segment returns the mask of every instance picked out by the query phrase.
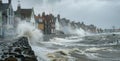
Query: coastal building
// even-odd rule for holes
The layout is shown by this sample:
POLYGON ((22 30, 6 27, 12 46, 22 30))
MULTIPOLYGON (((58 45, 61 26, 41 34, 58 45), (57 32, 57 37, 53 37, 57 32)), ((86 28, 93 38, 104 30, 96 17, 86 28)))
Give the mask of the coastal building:
POLYGON ((3 37, 8 34, 11 33, 14 27, 14 12, 12 7, 11 0, 8 0, 8 3, 2 3, 2 0, 0 0, 0 35, 3 37))
POLYGON ((97 33, 103 33, 104 30, 100 28, 97 28, 97 33))
MULTIPOLYGON (((37 27, 37 24, 34 17, 34 9, 32 8, 26 9, 28 8, 21 8, 20 4, 19 3, 16 11, 15 10, 15 15, 16 17, 15 18, 18 18, 18 19, 16 19, 16 23, 17 21, 19 18, 20 22, 21 21, 25 21, 30 23, 34 26, 37 27)), ((18 22, 19 22, 19 21, 18 21, 18 22)))
POLYGON ((44 31, 44 25, 42 17, 41 18, 40 13, 37 17, 35 14, 35 20, 38 24, 38 29, 41 29, 39 30, 44 31))
POLYGON ((50 13, 51 20, 50 24, 51 22, 51 34, 55 34, 55 24, 56 20, 55 22, 56 18, 51 14, 50 13))
POLYGON ((44 26, 44 34, 51 34, 51 28, 50 30, 51 26, 50 21, 51 19, 49 15, 45 15, 44 11, 42 15, 44 26))
POLYGON ((54 34, 55 32, 55 20, 56 18, 51 14, 47 14, 46 16, 44 11, 42 14, 42 18, 44 25, 44 29, 43 33, 46 34, 54 34))
POLYGON ((96 26, 95 26, 91 24, 90 26, 89 24, 89 28, 92 33, 97 33, 97 29, 96 26))
MULTIPOLYGON (((37 16, 35 16, 35 20, 38 24, 38 27, 37 28, 43 31, 44 34, 53 34, 62 32, 63 34, 62 30, 64 30, 69 27, 71 28, 69 29, 82 29, 87 32, 93 33, 97 33, 98 31, 97 27, 91 24, 92 25, 87 25, 83 23, 85 22, 77 22, 71 21, 68 19, 64 18, 60 18, 60 16, 58 13, 57 17, 55 17, 51 14, 45 14, 45 12, 43 12, 41 17, 40 14, 37 16), (61 30, 55 30, 57 29, 56 22, 56 20, 59 24, 59 27, 57 27, 61 30)), ((99 32, 101 31, 100 29, 99 32)))

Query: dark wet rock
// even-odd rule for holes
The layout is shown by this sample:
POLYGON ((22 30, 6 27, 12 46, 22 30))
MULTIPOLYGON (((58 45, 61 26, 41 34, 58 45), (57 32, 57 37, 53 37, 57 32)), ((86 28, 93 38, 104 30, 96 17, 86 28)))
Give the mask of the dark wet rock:
POLYGON ((2 55, 1 58, 5 58, 5 55, 2 55))
POLYGON ((15 46, 15 43, 13 43, 13 46, 15 46))
MULTIPOLYGON (((3 55, 1 55, 1 58, 6 59, 3 61, 18 61, 19 58, 19 61, 37 61, 37 59, 30 45, 29 44, 28 39, 24 37, 21 37, 20 39, 16 40, 14 40, 16 41, 12 43, 11 41, 9 44, 5 43, 0 44, 4 47, 6 48, 1 49, 3 55), (21 39, 21 38, 22 38, 23 39, 21 39), (11 57, 8 57, 9 56, 11 57), (26 56, 27 56, 27 57, 26 58, 26 56)), ((2 60, 1 59, 1 61, 2 61, 2 60)))
POLYGON ((29 47, 31 46, 26 46, 28 47, 23 47, 23 49, 27 51, 32 49, 29 47))
POLYGON ((62 51, 58 51, 55 53, 60 53, 62 55, 68 55, 66 52, 62 51))
POLYGON ((7 53, 10 55, 14 55, 15 57, 16 53, 7 53))
POLYGON ((25 61, 37 61, 36 58, 37 57, 25 57, 25 61))
POLYGON ((23 47, 23 50, 29 50, 29 47, 23 47))
POLYGON ((22 49, 25 51, 22 53, 29 55, 34 55, 34 52, 29 48, 25 49, 22 49))
POLYGON ((0 59, 0 61, 5 61, 1 59, 0 59))
POLYGON ((29 55, 34 55, 34 52, 31 50, 28 51, 29 55))
POLYGON ((17 58, 16 58, 12 56, 11 56, 7 58, 3 61, 18 61, 17 58))
POLYGON ((2 53, 5 55, 10 54, 7 52, 2 53))
POLYGON ((11 52, 12 50, 12 46, 9 46, 8 52, 11 52))
POLYGON ((25 56, 21 55, 16 54, 15 57, 17 58, 21 58, 25 56))
POLYGON ((21 53, 22 52, 20 48, 15 48, 14 52, 18 52, 20 55, 21 53))

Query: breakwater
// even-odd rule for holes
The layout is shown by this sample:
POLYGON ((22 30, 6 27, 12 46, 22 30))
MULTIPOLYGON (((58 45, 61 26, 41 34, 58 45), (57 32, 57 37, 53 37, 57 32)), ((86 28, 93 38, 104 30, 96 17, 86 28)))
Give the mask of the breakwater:
POLYGON ((30 46, 27 38, 26 37, 22 37, 20 38, 15 40, 9 41, 11 40, 4 40, 6 41, 2 40, 1 39, 0 45, 0 49, 1 47, 0 52, 0 61, 38 61, 36 56, 35 56, 34 52, 31 48, 31 46, 30 46))

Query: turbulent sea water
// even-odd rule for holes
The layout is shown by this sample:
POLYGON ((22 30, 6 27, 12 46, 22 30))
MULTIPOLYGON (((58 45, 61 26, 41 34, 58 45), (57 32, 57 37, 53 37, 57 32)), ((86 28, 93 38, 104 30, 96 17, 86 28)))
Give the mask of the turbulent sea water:
MULTIPOLYGON (((34 36, 33 39, 29 39, 29 42, 31 46, 33 51, 34 51, 36 56, 37 56, 38 61, 120 61, 120 34, 102 34, 98 35, 92 35, 86 36, 80 37, 82 36, 71 36, 61 37, 57 36, 49 39, 50 40, 45 41, 41 39, 42 40, 36 41, 35 39, 37 39, 36 36, 34 40, 34 36)), ((10 45, 10 42, 13 42, 14 44, 14 41, 10 41, 4 40, 6 41, 0 41, 0 49, 1 47, 0 52, 2 48, 7 49, 7 45, 10 45)))
MULTIPOLYGON (((120 33, 112 34, 95 34, 93 35, 91 34, 87 36, 84 35, 83 37, 81 34, 82 34, 86 33, 82 31, 78 31, 80 35, 76 35, 70 35, 63 37, 58 37, 61 35, 55 36, 52 38, 46 39, 49 38, 45 36, 47 35, 43 35, 42 32, 32 26, 32 24, 26 23, 20 23, 18 26, 18 31, 19 29, 18 33, 19 37, 23 36, 27 36, 29 39, 29 44, 31 45, 32 49, 35 53, 35 54, 37 57, 38 61, 120 61, 120 46, 119 42, 120 38, 120 33), (43 36, 46 40, 47 39, 47 41, 44 41, 43 36)), ((63 34, 62 36, 64 36, 63 34)))
MULTIPOLYGON (((45 36, 47 35, 43 35, 41 31, 40 31, 34 27, 32 26, 34 25, 25 22, 18 24, 18 33, 17 31, 18 35, 17 38, 20 37, 25 36, 29 38, 29 44, 31 45, 32 49, 35 53, 35 54, 37 57, 38 61, 120 61, 120 43, 119 45, 120 37, 120 33, 112 34, 103 34, 91 35, 91 34, 87 36, 83 35, 85 36, 77 35, 70 35, 63 37, 65 35, 62 35, 62 37, 60 37, 61 35, 56 36, 52 38, 48 39, 46 38, 49 38, 45 36), (47 41, 44 41, 43 36, 46 40, 47 39, 47 41)), ((79 31, 81 35, 81 33, 85 34, 83 32, 79 31)))
POLYGON ((120 61, 120 46, 119 42, 120 36, 118 35, 108 34, 110 35, 105 34, 107 35, 98 35, 86 36, 82 37, 78 36, 71 36, 63 38, 55 37, 47 41, 43 41, 39 43, 35 46, 35 45, 33 46, 32 44, 32 47, 36 54, 39 61, 54 61, 54 60, 58 61, 62 60, 60 61, 120 61))

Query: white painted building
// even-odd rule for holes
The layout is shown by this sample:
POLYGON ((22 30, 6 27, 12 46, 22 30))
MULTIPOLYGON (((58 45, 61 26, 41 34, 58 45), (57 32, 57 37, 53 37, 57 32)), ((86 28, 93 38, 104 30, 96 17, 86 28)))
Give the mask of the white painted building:
MULTIPOLYGON (((13 30, 14 27, 14 12, 11 4, 11 0, 8 0, 8 3, 2 3, 2 0, 0 0, 0 8, 1 6, 0 13, 0 29, 1 31, 0 32, 2 37, 6 36, 7 34, 8 36, 8 32, 11 33, 13 33, 9 31, 13 30)), ((14 32, 15 31, 13 31, 13 32, 14 32)))
POLYGON ((21 22, 22 21, 25 21, 30 23, 37 28, 37 24, 34 17, 34 9, 33 8, 27 9, 29 8, 21 8, 20 4, 19 4, 16 11, 15 10, 15 14, 16 18, 19 18, 21 22))

